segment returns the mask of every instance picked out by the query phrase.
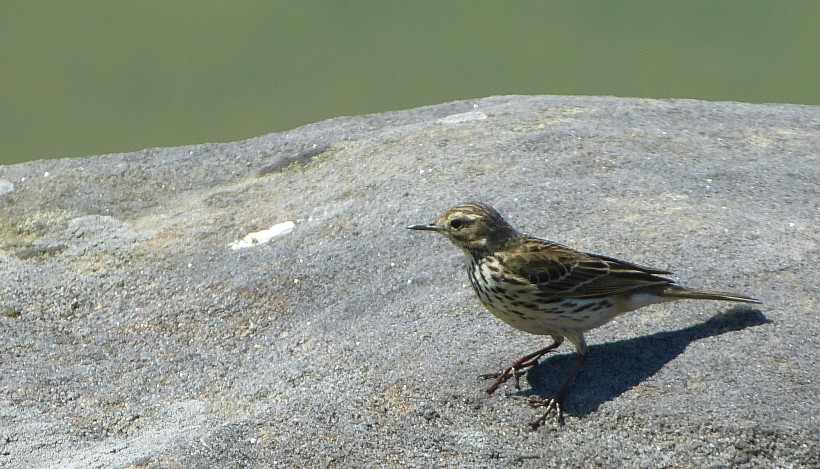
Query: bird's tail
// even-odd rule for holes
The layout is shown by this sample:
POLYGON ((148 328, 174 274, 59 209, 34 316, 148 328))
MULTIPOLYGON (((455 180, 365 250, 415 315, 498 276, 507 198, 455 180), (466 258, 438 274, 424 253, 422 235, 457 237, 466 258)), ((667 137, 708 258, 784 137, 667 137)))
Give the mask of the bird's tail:
POLYGON ((762 304, 762 301, 747 296, 729 292, 689 288, 676 285, 671 285, 664 290, 662 296, 675 299, 701 299, 740 302, 754 304, 762 304))

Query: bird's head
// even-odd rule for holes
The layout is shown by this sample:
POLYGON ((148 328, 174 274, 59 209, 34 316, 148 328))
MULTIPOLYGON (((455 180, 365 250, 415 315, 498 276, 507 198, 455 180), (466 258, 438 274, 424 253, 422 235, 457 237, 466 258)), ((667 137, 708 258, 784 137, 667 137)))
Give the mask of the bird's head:
POLYGON ((503 243, 517 235, 515 229, 505 221, 499 213, 489 205, 481 203, 467 203, 453 207, 432 223, 408 226, 408 229, 439 232, 445 236, 454 244, 470 255, 492 252, 503 247, 503 243))

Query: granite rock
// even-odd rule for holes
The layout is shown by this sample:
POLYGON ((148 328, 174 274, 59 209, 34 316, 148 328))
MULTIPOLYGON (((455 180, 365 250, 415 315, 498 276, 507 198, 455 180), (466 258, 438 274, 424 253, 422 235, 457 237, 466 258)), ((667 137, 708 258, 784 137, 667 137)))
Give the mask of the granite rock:
POLYGON ((503 467, 592 466, 653 467, 816 467, 820 458, 820 366, 817 288, 820 107, 597 97, 511 96, 456 102, 405 111, 336 119, 240 142, 154 149, 133 153, 0 166, 0 467, 503 467), (462 255, 443 238, 404 230, 407 224, 429 222, 453 204, 468 200, 489 201, 521 230, 576 247, 675 271, 682 284, 748 293, 765 301, 754 308, 709 301, 668 303, 635 311, 587 334, 592 354, 567 398, 565 426, 549 423, 535 433, 526 425, 539 413, 527 405, 528 395, 549 396, 571 365, 575 350, 565 345, 522 379, 522 390, 506 387, 489 397, 479 374, 498 370, 518 356, 544 346, 548 339, 514 331, 484 311, 468 287, 462 255))

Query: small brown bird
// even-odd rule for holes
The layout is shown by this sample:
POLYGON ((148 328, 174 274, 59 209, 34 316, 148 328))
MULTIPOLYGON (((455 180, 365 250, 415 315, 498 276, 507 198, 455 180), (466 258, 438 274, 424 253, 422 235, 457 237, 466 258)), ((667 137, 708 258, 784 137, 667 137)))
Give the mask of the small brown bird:
POLYGON ((531 425, 536 429, 553 411, 562 422, 562 404, 569 388, 588 355, 584 332, 605 324, 620 314, 652 304, 684 299, 705 299, 760 304, 759 300, 738 294, 684 287, 663 276, 672 272, 646 267, 602 255, 580 252, 560 244, 518 233, 494 208, 482 203, 466 203, 452 208, 433 223, 408 226, 413 230, 435 231, 444 235, 467 255, 470 263, 468 269, 470 283, 484 306, 495 316, 515 328, 528 333, 551 336, 553 342, 548 346, 522 357, 501 372, 482 376, 496 381, 486 390, 490 394, 512 377, 516 388, 520 389, 519 378, 525 371, 535 366, 541 357, 560 346, 565 338, 574 345, 579 355, 572 369, 562 382, 553 398, 532 400, 534 405, 547 407, 546 412, 531 425))

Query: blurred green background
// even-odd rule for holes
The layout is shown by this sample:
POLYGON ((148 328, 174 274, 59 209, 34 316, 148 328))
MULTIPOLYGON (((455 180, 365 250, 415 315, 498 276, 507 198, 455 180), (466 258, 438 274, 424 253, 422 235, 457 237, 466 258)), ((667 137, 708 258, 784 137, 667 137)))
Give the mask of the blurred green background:
POLYGON ((498 2, 470 1, 154 1, 125 2, 105 0, 41 1, 0 1, 0 165, 35 159, 123 152, 153 147, 237 140, 283 130, 340 115, 355 115, 500 94, 570 94, 820 104, 820 1, 520 1, 498 2))

